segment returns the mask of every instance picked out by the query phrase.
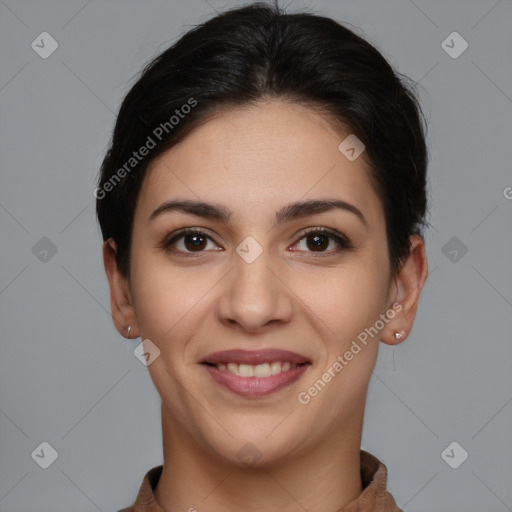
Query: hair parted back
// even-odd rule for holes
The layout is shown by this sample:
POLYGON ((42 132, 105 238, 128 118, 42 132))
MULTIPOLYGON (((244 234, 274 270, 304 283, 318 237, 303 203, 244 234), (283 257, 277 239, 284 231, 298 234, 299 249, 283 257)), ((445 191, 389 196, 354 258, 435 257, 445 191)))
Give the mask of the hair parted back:
POLYGON ((340 141, 352 133, 365 144, 364 157, 372 184, 384 207, 391 272, 395 274, 409 253, 409 237, 413 234, 423 235, 427 205, 426 176, 428 157, 425 140, 426 124, 412 81, 395 71, 374 46, 335 20, 305 12, 286 14, 276 5, 258 2, 246 6, 225 11, 187 32, 174 44, 150 61, 143 69, 121 104, 110 144, 100 170, 96 208, 103 239, 113 238, 117 246, 116 261, 125 277, 130 274, 130 251, 135 209, 140 190, 149 165, 154 159, 183 139, 194 129, 225 109, 253 105, 269 99, 280 99, 311 107, 321 114, 340 130, 340 141), (118 172, 149 138, 157 143, 129 172, 118 172), (156 138, 154 132, 159 125, 169 127, 169 120, 174 114, 180 120, 156 138), (115 174, 124 176, 105 192, 115 174))

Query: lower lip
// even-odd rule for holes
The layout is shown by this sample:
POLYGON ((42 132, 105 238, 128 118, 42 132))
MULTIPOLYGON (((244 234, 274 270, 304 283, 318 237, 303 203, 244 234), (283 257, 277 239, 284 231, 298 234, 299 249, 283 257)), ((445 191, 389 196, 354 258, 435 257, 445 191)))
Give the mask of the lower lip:
POLYGON ((233 374, 226 370, 221 371, 217 367, 204 364, 203 365, 216 382, 223 386, 232 392, 242 396, 249 396, 256 397, 268 395, 277 391, 297 381, 311 364, 305 364, 276 375, 262 378, 258 377, 241 377, 233 374))

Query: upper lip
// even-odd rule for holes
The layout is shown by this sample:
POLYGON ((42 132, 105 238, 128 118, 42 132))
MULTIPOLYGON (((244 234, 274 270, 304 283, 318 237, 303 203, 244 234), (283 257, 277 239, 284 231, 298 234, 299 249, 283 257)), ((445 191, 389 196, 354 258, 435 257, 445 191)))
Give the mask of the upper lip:
POLYGON ((278 361, 285 362, 289 362, 295 364, 309 363, 310 361, 306 357, 296 353, 285 350, 275 349, 264 349, 253 351, 235 349, 216 352, 209 355, 204 358, 200 363, 209 363, 213 364, 226 363, 239 363, 252 365, 256 365, 268 362, 274 362, 278 361))

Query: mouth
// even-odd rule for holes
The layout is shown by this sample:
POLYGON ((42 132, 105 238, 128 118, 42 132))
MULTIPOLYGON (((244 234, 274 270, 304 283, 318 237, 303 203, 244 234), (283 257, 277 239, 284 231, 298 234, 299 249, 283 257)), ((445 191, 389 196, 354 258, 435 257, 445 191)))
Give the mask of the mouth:
POLYGON ((232 392, 247 397, 252 396, 257 397, 270 394, 290 385, 299 379, 311 364, 310 360, 299 354, 287 351, 272 349, 255 351, 233 350, 213 353, 206 357, 201 363, 213 378, 215 382, 232 392))
POLYGON ((213 367, 222 372, 228 372, 233 375, 241 377, 250 377, 267 378, 273 375, 277 375, 311 363, 306 362, 301 364, 291 363, 288 361, 274 361, 272 362, 267 362, 256 365, 243 364, 231 362, 227 363, 221 363, 215 364, 207 362, 203 364, 213 367))

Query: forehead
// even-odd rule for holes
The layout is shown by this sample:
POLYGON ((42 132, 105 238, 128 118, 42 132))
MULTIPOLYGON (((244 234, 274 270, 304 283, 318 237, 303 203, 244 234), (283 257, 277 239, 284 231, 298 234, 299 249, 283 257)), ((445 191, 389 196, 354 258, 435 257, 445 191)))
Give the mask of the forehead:
POLYGON ((382 206, 370 182, 364 152, 352 162, 339 149, 340 143, 350 134, 337 129, 316 111, 308 107, 281 101, 268 101, 255 105, 222 111, 195 129, 182 141, 155 159, 149 167, 139 197, 139 205, 142 215, 147 216, 162 203, 176 197, 208 200, 223 204, 243 215, 254 217, 255 212, 273 208, 277 210, 280 205, 300 200, 338 197, 357 206, 371 223, 383 218, 382 206))

